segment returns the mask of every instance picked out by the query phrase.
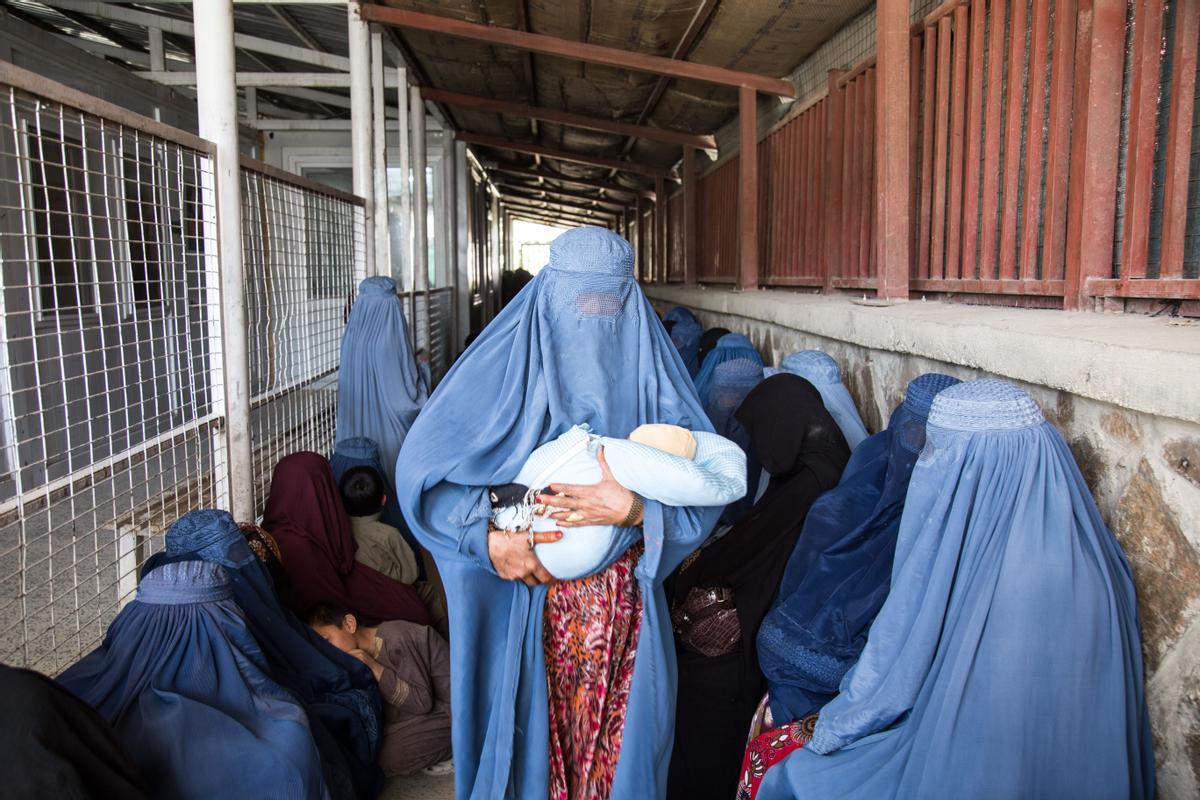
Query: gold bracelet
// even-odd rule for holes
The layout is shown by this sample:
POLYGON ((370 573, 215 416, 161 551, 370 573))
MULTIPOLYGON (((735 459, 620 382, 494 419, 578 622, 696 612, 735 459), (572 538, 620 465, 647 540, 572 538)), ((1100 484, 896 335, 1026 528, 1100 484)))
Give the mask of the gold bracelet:
POLYGON ((643 515, 644 505, 643 499, 637 493, 633 493, 633 500, 629 511, 624 520, 620 523, 620 527, 631 527, 635 525, 639 517, 643 515))

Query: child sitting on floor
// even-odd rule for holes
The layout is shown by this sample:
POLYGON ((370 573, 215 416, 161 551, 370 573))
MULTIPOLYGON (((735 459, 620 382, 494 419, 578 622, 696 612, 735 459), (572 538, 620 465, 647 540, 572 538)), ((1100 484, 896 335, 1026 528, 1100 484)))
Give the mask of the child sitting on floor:
POLYGON ((383 734, 378 763, 388 777, 410 775, 422 770, 431 775, 444 775, 453 771, 451 739, 449 646, 433 628, 404 621, 392 621, 373 626, 364 625, 347 609, 320 604, 309 612, 308 623, 322 638, 366 664, 372 671, 386 705, 383 734))

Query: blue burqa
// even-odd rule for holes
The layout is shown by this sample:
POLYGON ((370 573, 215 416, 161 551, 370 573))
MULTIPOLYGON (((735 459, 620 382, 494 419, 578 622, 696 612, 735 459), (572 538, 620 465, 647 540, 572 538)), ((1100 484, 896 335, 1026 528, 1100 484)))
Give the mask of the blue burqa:
POLYGON ((142 570, 145 576, 164 564, 189 561, 215 563, 226 570, 234 600, 245 617, 245 625, 261 648, 270 678, 295 695, 307 711, 325 769, 326 781, 334 797, 370 797, 377 790, 380 776, 374 765, 380 738, 381 701, 375 680, 364 664, 328 643, 281 605, 269 573, 247 544, 245 537, 228 511, 198 510, 184 515, 167 530, 165 552, 153 555, 142 570))
POLYGON ((959 381, 947 375, 927 373, 909 383, 903 403, 893 413, 887 429, 864 440, 855 451, 839 484, 813 503, 782 580, 778 597, 758 633, 759 662, 768 681, 772 715, 777 725, 800 719, 818 710, 836 695, 842 678, 856 660, 866 642, 868 628, 888 595, 894 550, 911 473, 925 440, 925 423, 934 395, 959 381))
POLYGON ((853 400, 842 380, 842 374, 838 362, 824 352, 816 350, 805 350, 790 354, 783 359, 780 369, 800 376, 810 381, 821 394, 825 407, 837 422, 852 451, 869 435, 853 400))
POLYGON ((112 622, 102 645, 59 677, 60 683, 94 708, 112 724, 120 740, 140 771, 152 796, 173 799, 245 798, 249 800, 329 797, 322 780, 321 764, 304 711, 293 696, 268 677, 266 660, 235 601, 225 568, 194 560, 162 565, 142 578, 136 597, 112 622))
POLYGON ((365 436, 377 444, 387 480, 394 484, 394 465, 406 435, 428 396, 428 389, 420 377, 409 338, 407 324, 394 281, 389 277, 376 276, 362 280, 357 298, 351 310, 342 342, 338 384, 337 441, 365 436))
POLYGON ((670 330, 670 338, 683 359, 686 368, 690 376, 695 376, 699 370, 700 364, 698 356, 700 341, 704 329, 697 317, 688 309, 681 306, 677 306, 666 314, 665 320, 674 323, 670 330))
MULTIPOLYGON (((563 233, 551 245, 550 262, 486 329, 451 370, 410 433, 397 466, 402 508, 416 535, 437 559, 449 602, 452 659, 453 733, 457 798, 481 800, 544 798, 548 795, 548 693, 542 643, 542 612, 547 589, 498 578, 488 557, 488 487, 512 481, 534 449, 581 423, 604 435, 623 437, 643 423, 668 423, 695 430, 712 431, 682 361, 633 276, 633 250, 625 240, 602 228, 584 227, 563 233)), ((686 555, 698 547, 715 523, 719 508, 672 508, 647 500, 643 528, 623 529, 629 546, 642 538, 646 547, 635 571, 644 602, 632 685, 612 798, 655 798, 663 795, 672 739, 675 691, 674 643, 662 583, 686 555)))
POLYGON ((756 500, 762 480, 762 468, 750 444, 749 435, 738 421, 735 413, 751 390, 763 381, 763 367, 759 361, 746 358, 735 358, 721 363, 714 369, 712 382, 707 395, 702 397, 706 412, 716 432, 738 444, 747 456, 747 491, 745 497, 728 505, 723 511, 720 520, 722 524, 733 525, 748 513, 756 500))
POLYGON ((706 354, 699 371, 695 378, 695 385, 700 398, 706 398, 711 390, 716 368, 719 364, 735 359, 747 359, 755 362, 762 368, 763 362, 761 356, 748 338, 740 334, 728 333, 720 338, 714 348, 706 354))
POLYGON ((935 398, 927 424, 927 441, 912 475, 896 547, 891 591, 869 632, 867 646, 840 686, 840 694, 822 709, 812 742, 767 773, 758 795, 765 800, 784 798, 1081 798, 1099 800, 1154 797, 1154 767, 1145 701, 1138 617, 1129 564, 1102 519, 1068 447, 1028 395, 1008 382, 988 379, 951 386, 935 398))

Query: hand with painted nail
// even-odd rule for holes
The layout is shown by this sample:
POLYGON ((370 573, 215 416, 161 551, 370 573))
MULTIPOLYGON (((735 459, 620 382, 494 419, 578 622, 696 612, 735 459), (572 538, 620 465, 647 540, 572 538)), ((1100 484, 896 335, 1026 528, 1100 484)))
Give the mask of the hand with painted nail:
POLYGON ((560 527, 599 526, 636 526, 642 523, 641 513, 633 522, 627 521, 635 501, 635 495, 616 480, 606 461, 603 448, 598 451, 597 459, 602 473, 601 481, 593 485, 553 484, 547 488, 552 494, 540 494, 537 499, 538 504, 559 509, 547 515, 558 522, 560 527))
POLYGON ((531 535, 517 531, 507 531, 489 528, 488 537, 489 556, 499 577, 509 580, 519 580, 531 587, 541 584, 553 582, 553 578, 545 569, 537 557, 531 545, 555 542, 561 539, 563 534, 559 531, 536 532, 531 535))

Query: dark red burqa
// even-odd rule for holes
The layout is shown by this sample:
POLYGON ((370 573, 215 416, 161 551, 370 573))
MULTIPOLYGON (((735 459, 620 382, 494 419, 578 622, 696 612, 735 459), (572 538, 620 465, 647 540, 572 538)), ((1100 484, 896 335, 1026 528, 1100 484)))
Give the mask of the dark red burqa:
POLYGON ((282 553, 282 565, 290 584, 284 593, 284 602, 300 614, 318 603, 333 603, 346 606, 358 615, 375 621, 404 620, 426 625, 430 622, 429 613, 413 586, 398 582, 355 560, 355 544, 350 523, 327 460, 315 452, 301 452, 284 457, 275 467, 262 525, 275 539, 282 553))

